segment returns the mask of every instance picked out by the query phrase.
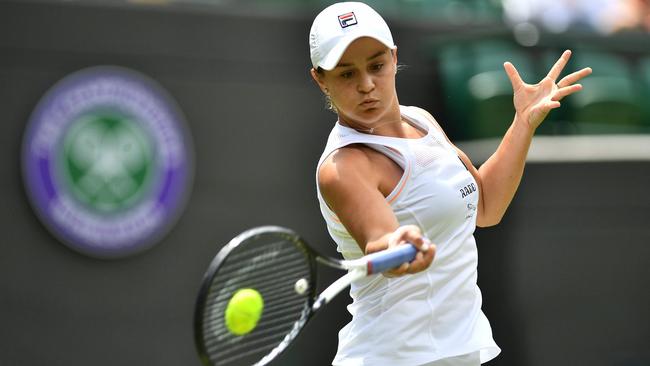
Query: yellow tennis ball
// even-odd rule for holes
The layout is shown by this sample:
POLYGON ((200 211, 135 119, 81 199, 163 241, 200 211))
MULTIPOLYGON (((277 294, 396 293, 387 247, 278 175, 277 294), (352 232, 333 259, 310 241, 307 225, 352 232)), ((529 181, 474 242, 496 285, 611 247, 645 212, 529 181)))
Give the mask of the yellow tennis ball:
POLYGON ((229 301, 224 314, 226 327, 232 334, 240 336, 251 332, 256 326, 261 317, 264 305, 263 298, 259 292, 251 288, 237 290, 229 301))

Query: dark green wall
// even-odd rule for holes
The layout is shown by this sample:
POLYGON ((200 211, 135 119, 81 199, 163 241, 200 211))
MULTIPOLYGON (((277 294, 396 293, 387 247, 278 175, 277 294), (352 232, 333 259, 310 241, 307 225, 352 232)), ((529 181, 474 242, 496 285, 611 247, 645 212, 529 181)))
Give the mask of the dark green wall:
MULTIPOLYGON (((309 79, 307 39, 310 19, 268 19, 240 18, 193 11, 164 11, 146 7, 130 8, 11 2, 1 2, 0 13, 0 185, 3 191, 0 209, 0 365, 199 365, 193 344, 192 321, 194 303, 202 275, 219 248, 239 232, 256 225, 275 224, 294 228, 323 253, 337 255, 318 212, 314 186, 314 167, 335 116, 324 110, 321 95, 309 79), (66 248, 49 234, 29 206, 20 175, 20 143, 29 115, 44 92, 68 73, 101 63, 130 67, 154 78, 176 98, 185 114, 194 139, 196 169, 193 192, 183 216, 167 237, 151 250, 130 258, 107 261, 88 258, 66 248)), ((648 365, 647 341, 650 337, 648 248, 649 162, 614 164, 531 164, 512 207, 500 227, 477 231, 481 258, 479 275, 487 312, 504 353, 493 365, 648 365)), ((404 23, 393 27, 401 62, 410 66, 399 75, 400 102, 439 111, 435 69, 422 54, 419 39, 433 33, 404 23)), ((347 321, 344 294, 314 320, 297 343, 277 365, 328 364, 335 350, 337 330, 347 321)), ((323 283, 331 281, 338 272, 326 271, 323 283)))

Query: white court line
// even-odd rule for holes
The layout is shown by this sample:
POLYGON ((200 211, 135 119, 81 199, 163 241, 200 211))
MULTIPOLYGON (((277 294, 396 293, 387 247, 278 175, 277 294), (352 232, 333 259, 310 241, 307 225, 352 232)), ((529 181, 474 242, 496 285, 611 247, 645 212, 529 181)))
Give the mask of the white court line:
MULTIPOLYGON (((527 158, 527 162, 594 162, 617 161, 650 161, 650 135, 585 135, 581 136, 535 136, 527 158)), ((482 163, 494 153, 501 140, 495 138, 470 141, 463 141, 455 144, 469 156, 473 163, 478 164, 482 163)))

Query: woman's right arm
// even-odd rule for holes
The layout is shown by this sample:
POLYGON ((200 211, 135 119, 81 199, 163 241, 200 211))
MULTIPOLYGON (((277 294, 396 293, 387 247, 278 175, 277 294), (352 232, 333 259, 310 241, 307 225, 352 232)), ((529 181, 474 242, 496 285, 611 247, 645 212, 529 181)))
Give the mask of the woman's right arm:
POLYGON ((400 227, 398 222, 391 208, 379 188, 383 177, 383 172, 373 162, 373 151, 366 147, 353 145, 338 150, 328 157, 320 166, 318 177, 320 191, 327 204, 336 214, 338 218, 358 244, 362 251, 366 254, 375 252, 408 242, 420 249, 414 261, 388 273, 390 275, 399 275, 419 272, 427 268, 431 263, 435 254, 435 245, 429 245, 428 251, 423 251, 423 246, 426 241, 418 227, 411 225, 400 227))

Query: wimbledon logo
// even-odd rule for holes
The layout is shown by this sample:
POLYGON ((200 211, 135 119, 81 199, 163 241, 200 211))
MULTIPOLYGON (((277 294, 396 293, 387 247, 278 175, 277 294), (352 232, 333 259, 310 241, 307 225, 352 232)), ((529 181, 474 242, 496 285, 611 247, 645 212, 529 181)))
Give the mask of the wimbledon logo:
POLYGON ((51 232, 68 246, 88 255, 104 258, 121 257, 145 250, 158 242, 174 223, 183 209, 190 190, 193 172, 193 157, 190 137, 180 110, 168 94, 154 81, 134 71, 117 67, 102 66, 82 70, 67 76, 48 91, 38 104, 30 120, 23 142, 22 161, 25 186, 35 211, 51 232))

